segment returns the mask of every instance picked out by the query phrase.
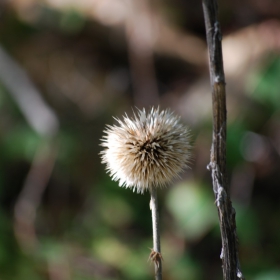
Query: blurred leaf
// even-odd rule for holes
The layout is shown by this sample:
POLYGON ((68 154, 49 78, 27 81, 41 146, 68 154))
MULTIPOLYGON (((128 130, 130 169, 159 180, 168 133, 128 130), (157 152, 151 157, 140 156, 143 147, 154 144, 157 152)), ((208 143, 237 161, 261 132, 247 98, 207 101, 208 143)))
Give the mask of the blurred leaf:
POLYGON ((101 260, 109 264, 118 268, 122 267, 125 262, 130 258, 131 254, 130 250, 129 249, 125 243, 120 243, 122 242, 114 237, 107 236, 109 237, 104 237, 97 239, 99 240, 94 240, 93 246, 92 247, 94 255, 95 255, 101 260))
POLYGON ((280 80, 279 76, 280 70, 280 57, 273 57, 269 59, 269 60, 266 66, 259 71, 254 73, 250 78, 248 86, 249 92, 253 92, 252 97, 268 105, 275 110, 280 110, 280 94, 279 96, 280 80))
POLYGON ((37 134, 28 126, 23 124, 15 126, 7 133, 2 137, 2 153, 4 153, 7 158, 14 159, 24 159, 31 162, 39 145, 41 144, 42 138, 37 134))
POLYGON ((65 248, 61 242, 57 242, 56 240, 48 238, 47 238, 43 240, 42 240, 41 244, 42 246, 40 252, 42 257, 49 260, 56 261, 60 260, 62 256, 66 253, 65 250, 65 248))
POLYGON ((261 236, 260 237, 259 224, 258 217, 256 216, 257 214, 254 210, 246 207, 246 208, 239 206, 235 204, 234 207, 236 211, 237 215, 236 216, 236 222, 238 235, 240 242, 241 242, 247 246, 257 246, 259 245, 261 236))
POLYGON ((101 217, 110 225, 116 227, 120 227, 124 226, 131 221, 133 213, 133 209, 131 209, 130 205, 123 199, 121 197, 111 196, 111 197, 107 195, 107 196, 102 199, 98 202, 101 204, 99 208, 101 217))
POLYGON ((70 10, 63 13, 62 16, 60 23, 60 26, 63 31, 69 33, 76 33, 80 31, 84 27, 85 21, 85 17, 77 11, 73 10, 70 10))
MULTIPOLYGON (((143 280, 147 279, 152 278, 153 269, 153 265, 151 262, 147 262, 148 257, 150 253, 150 251, 148 247, 148 244, 143 243, 139 244, 138 243, 136 248, 134 245, 132 249, 131 247, 131 252, 132 252, 130 256, 124 264, 122 269, 127 279, 143 280)), ((151 240, 147 243, 152 244, 152 240, 151 240)))
POLYGON ((243 159, 240 148, 241 141, 246 131, 244 120, 238 120, 236 121, 228 124, 227 133, 227 162, 229 166, 235 166, 241 162, 243 161, 243 159))
POLYGON ((58 161, 59 161, 68 167, 74 163, 78 156, 81 149, 81 147, 78 135, 76 135, 70 132, 64 131, 62 131, 59 135, 59 142, 62 143, 59 148, 58 161))
POLYGON ((107 238, 104 237, 94 241, 93 246, 93 254, 100 260, 122 271, 126 277, 126 279, 144 280, 150 277, 150 273, 149 264, 147 261, 150 253, 149 248, 144 243, 138 244, 135 246, 121 242, 118 238, 108 236, 107 238))
POLYGON ((181 184, 172 188, 168 195, 167 200, 167 206, 171 213, 173 214, 178 226, 185 234, 188 239, 198 239, 205 234, 211 228, 217 223, 217 216, 216 209, 214 203, 214 197, 212 193, 204 187, 200 185, 196 182, 190 182, 181 184))
POLYGON ((20 264, 17 268, 17 276, 16 274, 15 278, 9 278, 12 279, 25 280, 29 279, 36 280, 47 280, 47 278, 42 276, 37 270, 36 272, 36 263, 33 263, 27 259, 23 259, 20 263, 20 264))
POLYGON ((273 271, 269 271, 261 273, 254 278, 256 280, 279 280, 280 278, 280 270, 271 270, 273 271))
POLYGON ((171 272, 171 279, 182 280, 188 279, 189 280, 197 280, 202 279, 202 273, 200 266, 188 255, 179 260, 177 263, 174 263, 171 272))

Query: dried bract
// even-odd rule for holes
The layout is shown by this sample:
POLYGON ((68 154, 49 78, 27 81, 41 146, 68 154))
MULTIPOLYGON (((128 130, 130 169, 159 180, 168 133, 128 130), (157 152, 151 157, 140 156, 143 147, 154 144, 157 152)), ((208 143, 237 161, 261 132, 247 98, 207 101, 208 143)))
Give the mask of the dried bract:
POLYGON ((106 164, 107 170, 114 181, 119 181, 119 185, 136 190, 142 193, 149 188, 165 186, 178 176, 181 171, 188 166, 191 151, 190 136, 189 131, 184 125, 180 123, 180 118, 176 116, 168 110, 161 110, 152 108, 147 115, 145 109, 138 111, 138 115, 134 114, 134 118, 130 119, 126 114, 123 118, 123 120, 117 119, 118 125, 108 126, 106 130, 104 131, 106 135, 102 138, 102 146, 106 148, 101 152, 102 162, 106 164))

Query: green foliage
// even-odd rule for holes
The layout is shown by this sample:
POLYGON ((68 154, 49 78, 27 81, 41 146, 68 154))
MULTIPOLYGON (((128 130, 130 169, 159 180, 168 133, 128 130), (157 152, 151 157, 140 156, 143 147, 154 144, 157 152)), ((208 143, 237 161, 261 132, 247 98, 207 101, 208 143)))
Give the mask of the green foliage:
POLYGON ((278 280, 280 277, 280 271, 278 270, 274 270, 276 271, 270 271, 261 273, 254 279, 257 280, 278 280))
POLYGON ((70 10, 63 13, 60 23, 60 26, 63 32, 68 33, 76 33, 80 31, 81 31, 85 24, 85 17, 80 13, 74 10, 70 10))
POLYGON ((280 111, 280 97, 279 93, 280 83, 279 75, 280 69, 280 56, 273 56, 269 57, 267 63, 260 69, 252 74, 248 84, 248 88, 249 92, 252 92, 252 97, 258 101, 269 107, 272 111, 280 111))
POLYGON ((211 189, 199 184, 198 182, 189 182, 172 188, 167 198, 167 204, 168 208, 173 215, 175 219, 176 223, 176 227, 185 235, 188 240, 193 240, 200 239, 204 235, 217 223, 216 210, 213 203, 213 195, 210 191, 211 189))
POLYGON ((11 160, 26 160, 27 162, 32 160, 35 154, 35 153, 42 141, 41 137, 36 134, 30 127, 25 124, 15 126, 2 137, 2 155, 9 158, 11 160))
POLYGON ((240 119, 228 124, 227 135, 227 162, 230 167, 236 166, 242 162, 243 162, 243 158, 241 154, 241 142, 246 131, 245 123, 245 119, 240 119))
POLYGON ((239 208, 238 205, 234 207, 237 213, 238 213, 236 222, 238 230, 239 236, 239 240, 240 240, 249 247, 258 247, 261 241, 261 232, 258 230, 260 226, 258 220, 257 213, 252 209, 240 207, 239 208), (239 232, 239 229, 243 229, 241 230, 239 232))

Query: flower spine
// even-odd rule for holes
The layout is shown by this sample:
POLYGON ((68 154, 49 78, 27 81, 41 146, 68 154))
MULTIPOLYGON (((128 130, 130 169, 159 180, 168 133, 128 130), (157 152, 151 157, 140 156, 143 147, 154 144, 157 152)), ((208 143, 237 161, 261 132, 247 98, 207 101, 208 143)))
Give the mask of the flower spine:
POLYGON ((171 182, 175 177, 179 177, 179 173, 188 166, 191 153, 191 149, 189 129, 180 123, 180 118, 168 110, 161 110, 152 108, 148 115, 145 110, 138 110, 138 114, 134 114, 134 118, 129 118, 126 114, 122 120, 116 118, 118 125, 108 126, 103 137, 101 146, 105 148, 101 153, 102 163, 106 163, 106 168, 113 180, 119 181, 119 185, 136 190, 141 193, 150 188, 165 186, 171 182))

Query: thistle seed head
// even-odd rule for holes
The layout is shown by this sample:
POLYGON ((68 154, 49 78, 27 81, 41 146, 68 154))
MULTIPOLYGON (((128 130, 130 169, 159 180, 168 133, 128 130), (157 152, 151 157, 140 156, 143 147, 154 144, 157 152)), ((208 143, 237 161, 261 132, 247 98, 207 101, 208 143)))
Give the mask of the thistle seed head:
POLYGON ((102 142, 101 146, 105 148, 101 153, 102 163, 106 163, 106 168, 113 180, 119 181, 119 185, 136 190, 141 193, 150 188, 164 186, 171 182, 175 177, 179 177, 179 173, 188 166, 191 153, 190 135, 188 129, 180 123, 180 118, 176 116, 168 110, 161 111, 153 108, 147 115, 145 110, 138 110, 138 114, 134 114, 134 118, 130 119, 126 114, 123 118, 123 120, 117 119, 118 125, 108 125, 104 132, 105 134, 101 140, 102 142))

